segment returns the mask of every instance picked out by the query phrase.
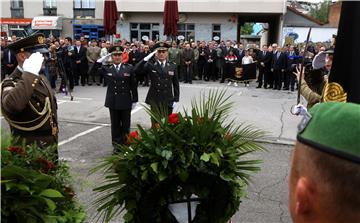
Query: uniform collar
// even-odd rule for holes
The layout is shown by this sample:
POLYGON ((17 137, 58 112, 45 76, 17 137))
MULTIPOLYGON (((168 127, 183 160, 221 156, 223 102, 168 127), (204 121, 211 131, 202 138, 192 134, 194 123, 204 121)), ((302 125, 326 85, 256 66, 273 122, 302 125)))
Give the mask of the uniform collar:
POLYGON ((18 65, 17 68, 20 72, 24 72, 23 68, 18 65))

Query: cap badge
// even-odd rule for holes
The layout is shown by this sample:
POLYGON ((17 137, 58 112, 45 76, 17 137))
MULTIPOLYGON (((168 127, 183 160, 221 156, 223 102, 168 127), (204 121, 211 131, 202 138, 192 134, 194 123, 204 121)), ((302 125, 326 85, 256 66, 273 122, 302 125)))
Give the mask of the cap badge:
POLYGON ((39 36, 38 39, 37 39, 39 44, 44 44, 44 37, 43 36, 39 36))

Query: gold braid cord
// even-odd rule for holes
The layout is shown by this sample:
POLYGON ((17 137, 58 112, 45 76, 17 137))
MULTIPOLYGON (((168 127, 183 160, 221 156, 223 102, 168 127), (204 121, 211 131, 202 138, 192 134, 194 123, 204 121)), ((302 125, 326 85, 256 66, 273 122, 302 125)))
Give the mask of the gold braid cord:
POLYGON ((346 102, 347 100, 347 93, 345 93, 341 85, 335 82, 330 82, 332 83, 327 82, 324 88, 323 95, 323 102, 329 102, 333 101, 342 102, 346 102))
POLYGON ((39 112, 33 106, 30 102, 29 102, 32 109, 34 111, 39 115, 39 117, 33 120, 32 120, 25 122, 19 122, 12 120, 4 114, 3 113, 4 117, 12 127, 16 128, 23 131, 33 131, 40 128, 46 123, 49 118, 51 119, 51 106, 50 102, 49 97, 46 97, 43 111, 39 112), (30 124, 38 120, 43 117, 43 119, 39 124, 31 126, 32 127, 27 127, 21 126, 25 124, 30 124))

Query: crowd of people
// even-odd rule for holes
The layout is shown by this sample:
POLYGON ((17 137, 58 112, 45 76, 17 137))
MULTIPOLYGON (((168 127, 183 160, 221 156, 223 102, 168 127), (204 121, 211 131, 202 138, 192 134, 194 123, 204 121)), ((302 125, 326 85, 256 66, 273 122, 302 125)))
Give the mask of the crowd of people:
MULTIPOLYGON (((236 86, 241 82, 248 88, 250 79, 243 79, 242 66, 249 64, 256 64, 257 72, 253 76, 252 81, 257 77, 257 88, 295 91, 297 82, 296 77, 293 73, 302 56, 304 51, 293 45, 287 45, 281 48, 275 43, 260 47, 255 44, 244 45, 235 41, 195 41, 165 42, 171 46, 168 50, 168 61, 176 65, 179 82, 191 84, 196 80, 213 81, 218 81, 236 86)), ((114 43, 106 40, 86 40, 83 36, 74 41, 71 37, 61 38, 50 37, 45 40, 49 50, 46 60, 45 74, 54 90, 58 92, 64 91, 64 73, 71 92, 75 86, 96 85, 106 86, 106 83, 98 71, 99 67, 95 62, 109 53, 109 49, 113 46, 119 46, 124 47, 123 62, 134 66, 154 50, 155 42, 151 40, 147 41, 136 41, 130 42, 125 39, 114 43), (56 84, 58 78, 62 78, 62 83, 57 89, 56 84)), ((15 54, 6 48, 7 42, 2 40, 1 44, 2 60, 2 79, 16 68, 15 54)), ((309 45, 307 57, 310 61, 319 51, 325 51, 325 45, 321 43, 309 45)), ((150 84, 148 76, 141 72, 135 75, 139 85, 146 86, 150 84)), ((102 65, 108 65, 112 64, 111 58, 102 65)), ((15 41, 17 36, 12 36, 10 41, 15 41)))

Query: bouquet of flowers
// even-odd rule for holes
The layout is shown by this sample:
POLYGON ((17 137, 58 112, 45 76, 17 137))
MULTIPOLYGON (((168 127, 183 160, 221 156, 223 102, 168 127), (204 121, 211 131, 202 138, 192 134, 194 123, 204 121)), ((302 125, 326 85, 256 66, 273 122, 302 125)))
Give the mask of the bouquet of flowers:
POLYGON ((128 141, 129 146, 119 146, 119 153, 105 159, 94 171, 104 170, 106 181, 103 185, 93 189, 100 194, 95 202, 98 212, 98 217, 107 222, 125 210, 124 221, 133 223, 148 222, 178 222, 169 209, 170 204, 195 197, 199 202, 196 208, 195 215, 191 222, 211 222, 218 223, 227 221, 235 214, 239 207, 241 199, 245 194, 246 186, 249 182, 250 174, 259 170, 259 160, 247 160, 246 154, 263 149, 256 141, 264 136, 264 132, 249 126, 235 124, 234 120, 227 120, 232 104, 229 100, 230 96, 224 91, 211 91, 207 94, 202 94, 199 101, 193 100, 191 112, 174 113, 165 118, 160 112, 152 112, 146 107, 155 124, 149 129, 145 129, 141 126, 129 135, 128 141))
POLYGON ((40 223, 80 223, 84 221, 86 216, 85 212, 79 204, 74 198, 75 194, 70 185, 72 181, 69 172, 69 168, 64 162, 56 160, 55 149, 50 147, 46 149, 39 148, 35 145, 27 146, 24 144, 19 145, 14 143, 11 137, 2 136, 1 145, 1 222, 6 223, 20 222, 29 223, 35 222, 40 223))

